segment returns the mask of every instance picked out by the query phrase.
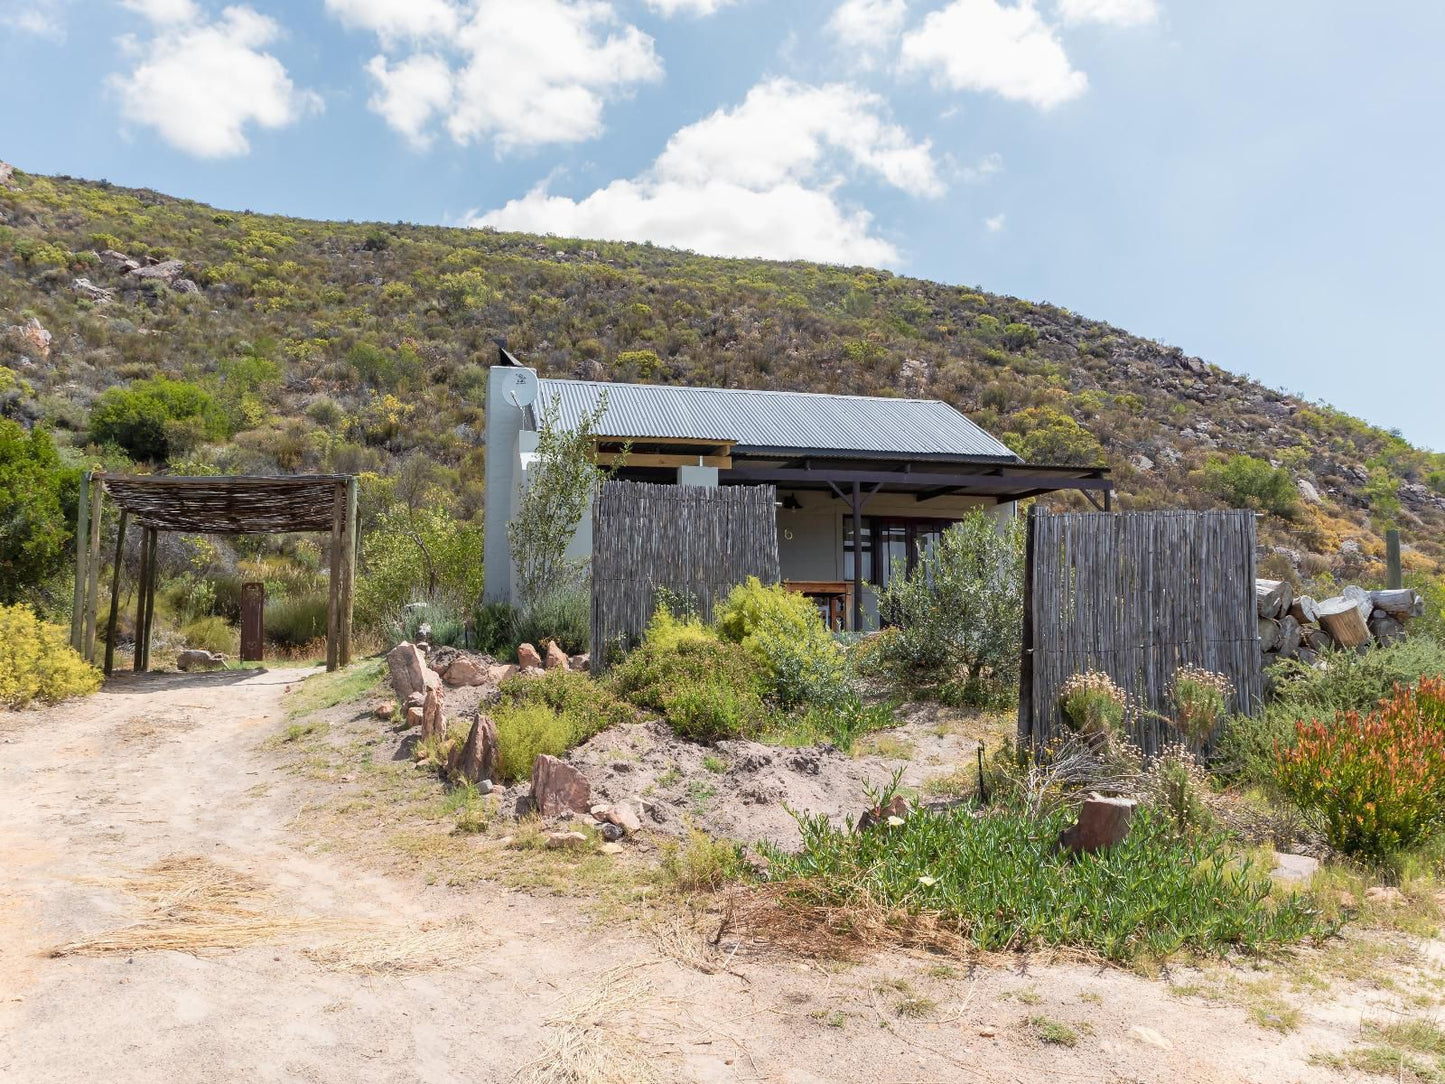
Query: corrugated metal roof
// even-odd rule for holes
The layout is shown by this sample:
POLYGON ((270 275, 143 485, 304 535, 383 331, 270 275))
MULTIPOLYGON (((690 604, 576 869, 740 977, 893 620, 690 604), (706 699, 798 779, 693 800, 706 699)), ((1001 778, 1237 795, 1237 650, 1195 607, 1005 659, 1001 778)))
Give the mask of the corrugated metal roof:
POLYGON ((774 449, 839 454, 937 456, 1019 461, 1013 452, 952 407, 940 401, 840 395, 542 379, 534 410, 546 409, 556 398, 562 424, 574 427, 583 414, 594 409, 605 390, 608 405, 598 435, 641 438, 697 438, 736 442, 737 451, 774 449))

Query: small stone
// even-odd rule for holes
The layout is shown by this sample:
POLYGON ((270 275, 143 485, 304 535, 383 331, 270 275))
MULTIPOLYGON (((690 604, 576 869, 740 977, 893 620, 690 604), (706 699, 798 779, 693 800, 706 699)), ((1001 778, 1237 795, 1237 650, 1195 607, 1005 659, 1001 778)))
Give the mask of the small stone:
POLYGON ((1164 1051, 1172 1050, 1172 1042, 1154 1029, 1141 1025, 1137 1025, 1130 1028, 1128 1032, 1129 1037, 1137 1041, 1164 1051))
POLYGON ((423 708, 419 707, 409 707, 406 712, 406 721, 407 727, 419 727, 423 724, 424 713, 423 708))
POLYGON ((383 701, 375 706, 372 713, 375 718, 381 720, 388 720, 397 712, 397 705, 395 701, 383 701))
POLYGON ((481 795, 486 795, 491 793, 494 788, 493 780, 487 779, 481 779, 476 784, 477 792, 481 795))
POLYGON ((521 670, 538 669, 542 668, 542 659, 536 648, 532 644, 524 643, 519 646, 517 651, 518 665, 521 670))
POLYGON ((355 783, 357 776, 353 773, 346 773, 340 776, 340 781, 344 783, 355 783))
POLYGON ((586 672, 590 670, 590 654, 585 653, 572 656, 568 659, 570 669, 575 671, 586 672))
POLYGON ((992 1038, 996 1036, 998 1030, 996 1025, 988 1024, 980 1027, 978 1033, 981 1037, 992 1038))
POLYGON ((575 850, 585 848, 587 844, 587 838, 583 833, 574 831, 560 831, 546 834, 545 844, 548 849, 562 849, 575 850))
POLYGON ((622 827, 614 823, 609 823, 602 824, 601 833, 604 840, 610 843, 619 841, 624 837, 626 833, 622 827))
POLYGON ((642 825, 639 813, 630 803, 619 803, 606 808, 602 815, 602 819, 619 828, 629 835, 641 830, 642 825))
POLYGON ((624 849, 620 843, 614 842, 604 842, 600 847, 600 851, 605 854, 613 855, 622 853, 624 849))
POLYGON ((1372 886, 1366 889, 1365 897, 1368 901, 1386 906, 1394 906, 1403 902, 1404 898, 1402 891, 1398 887, 1390 886, 1372 886))
POLYGON ((592 816, 600 820, 605 819, 605 815, 610 807, 606 803, 593 805, 589 811, 592 816))
POLYGON ((1318 870, 1320 866, 1319 860, 1309 856, 1275 852, 1273 856, 1273 866, 1272 875, 1281 881, 1300 882, 1308 881, 1318 870))

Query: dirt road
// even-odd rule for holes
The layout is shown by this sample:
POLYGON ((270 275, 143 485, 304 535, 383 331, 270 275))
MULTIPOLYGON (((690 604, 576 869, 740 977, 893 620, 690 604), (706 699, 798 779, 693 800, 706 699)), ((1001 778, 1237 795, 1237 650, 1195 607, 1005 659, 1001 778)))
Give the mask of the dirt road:
POLYGON ((536 1080, 780 1081, 1299 1081, 1340 1079, 1307 1061, 1310 1050, 1341 1048, 1348 1023, 1322 1014, 1287 1036, 1252 1026, 1243 1007, 1172 995, 1165 983, 1087 967, 991 969, 897 955, 845 966, 761 955, 708 975, 665 953, 637 922, 593 919, 577 899, 533 896, 493 886, 460 890, 370 872, 303 839, 310 782, 282 768, 265 740, 285 728, 283 696, 300 671, 123 677, 87 701, 0 720, 0 1081, 310 1081, 450 1082, 536 1080), (228 950, 128 952, 50 957, 49 949, 142 921, 146 908, 125 883, 168 857, 245 876, 275 913, 297 921, 271 939, 228 950), (355 929, 394 939, 437 924, 456 935, 439 965, 383 974, 343 970, 325 947, 355 929))

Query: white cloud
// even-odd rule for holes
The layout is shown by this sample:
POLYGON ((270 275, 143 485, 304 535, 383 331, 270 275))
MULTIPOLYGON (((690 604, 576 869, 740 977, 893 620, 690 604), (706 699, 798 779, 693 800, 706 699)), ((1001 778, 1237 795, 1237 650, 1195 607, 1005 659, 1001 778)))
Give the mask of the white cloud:
POLYGON ((1011 100, 1024 101, 1046 110, 1080 95, 1087 89, 1087 76, 1072 66, 1054 30, 1041 18, 1030 0, 1021 0, 1016 4, 1004 4, 994 0, 952 0, 946 6, 928 14, 920 25, 903 36, 902 61, 905 68, 929 71, 936 81, 952 89, 993 92, 1011 100))
POLYGON ((218 158, 246 154, 250 148, 245 129, 252 124, 265 128, 286 127, 322 105, 316 94, 296 88, 282 63, 261 49, 281 35, 277 22, 246 7, 228 7, 214 23, 186 23, 159 28, 155 37, 143 43, 127 41, 141 55, 134 70, 128 76, 111 76, 111 85, 119 95, 123 117, 134 123, 154 128, 169 144, 198 157, 218 158))
POLYGON ((1124 27, 1144 25, 1155 21, 1159 15, 1156 0, 1058 0, 1058 16, 1067 23, 1095 22, 1124 27))
POLYGON ((914 195, 939 196, 943 191, 927 140, 915 143, 902 127, 887 122, 879 116, 883 103, 877 95, 839 84, 815 87, 780 78, 753 87, 740 107, 722 110, 675 133, 655 165, 661 177, 693 184, 720 177, 760 189, 813 174, 831 148, 897 187, 914 195))
POLYGON ((196 20, 200 13, 193 0, 120 0, 122 6, 158 24, 190 23, 196 20))
POLYGON ((1006 224, 1006 214, 1000 213, 984 219, 983 224, 985 229, 990 233, 998 233, 1002 231, 1006 224))
POLYGON ((326 0, 325 9, 347 26, 376 32, 386 43, 403 38, 428 38, 453 33, 460 22, 459 12, 448 0, 326 0))
POLYGON ((736 0, 645 0, 648 7, 668 18, 681 13, 699 17, 715 14, 718 10, 731 5, 736 0))
POLYGON ((377 31, 385 48, 403 33, 428 38, 426 50, 397 62, 385 56, 374 58, 367 67, 378 87, 370 107, 415 144, 426 145, 433 122, 439 120, 457 144, 491 139, 499 151, 553 143, 580 142, 602 134, 604 104, 638 84, 662 77, 662 65, 651 38, 636 27, 621 21, 609 0, 480 0, 445 34, 428 31, 441 16, 421 16, 436 0, 415 8, 382 0, 330 0, 329 8, 377 31), (417 17, 413 25, 399 21, 406 11, 417 17))
POLYGON ((867 52, 880 51, 888 46, 902 31, 907 9, 907 0, 844 0, 830 18, 826 28, 844 45, 867 52))
POLYGON ((983 182, 1003 170, 1003 159, 999 153, 995 152, 984 156, 974 165, 963 167, 959 172, 962 179, 967 183, 974 184, 983 182))
POLYGON ((65 37, 65 24, 63 12, 68 0, 0 0, 0 26, 39 37, 61 40, 65 37))
POLYGON ((493 211, 472 216, 469 223, 505 229, 611 239, 646 240, 717 255, 819 260, 838 263, 895 264, 901 259, 895 246, 874 232, 872 216, 864 209, 847 207, 837 194, 848 173, 867 172, 910 194, 932 196, 944 192, 928 143, 912 141, 903 129, 881 118, 883 103, 876 95, 841 85, 815 87, 779 79, 755 86, 737 108, 719 111, 675 133, 650 169, 638 178, 617 180, 580 200, 550 194, 545 184, 493 211))
POLYGON ((430 127, 433 117, 444 113, 451 101, 453 93, 453 75, 446 61, 432 54, 416 54, 391 67, 384 56, 375 56, 366 68, 379 87, 368 103, 371 108, 418 147, 423 148, 431 143, 430 127))

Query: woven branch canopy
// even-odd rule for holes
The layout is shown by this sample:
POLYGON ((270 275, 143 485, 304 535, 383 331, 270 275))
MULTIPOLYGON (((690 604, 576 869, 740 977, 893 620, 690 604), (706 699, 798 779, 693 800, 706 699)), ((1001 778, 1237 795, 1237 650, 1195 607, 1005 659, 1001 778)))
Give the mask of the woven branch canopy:
POLYGON ((234 534, 332 531, 337 487, 349 481, 347 474, 267 477, 179 477, 157 476, 102 477, 105 489, 138 525, 159 530, 201 534, 234 534))

